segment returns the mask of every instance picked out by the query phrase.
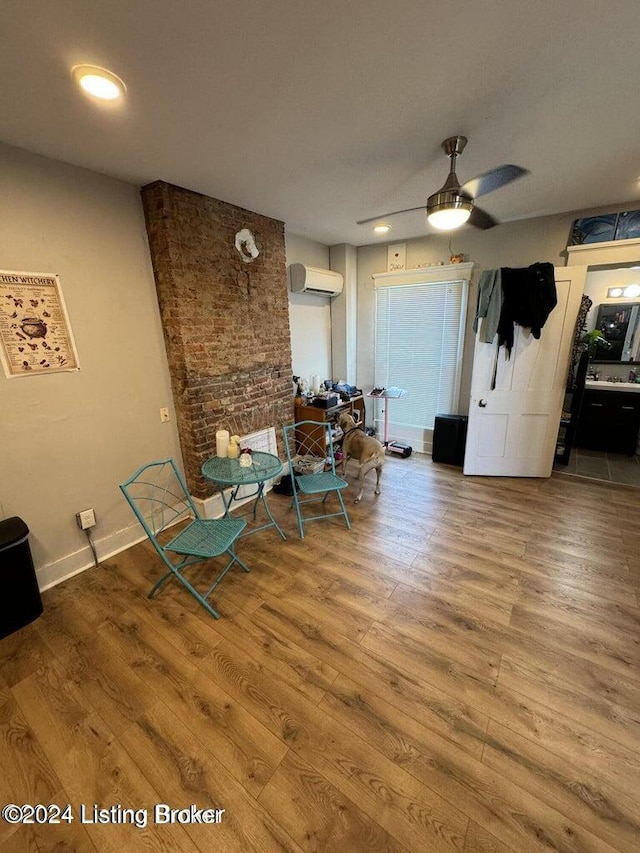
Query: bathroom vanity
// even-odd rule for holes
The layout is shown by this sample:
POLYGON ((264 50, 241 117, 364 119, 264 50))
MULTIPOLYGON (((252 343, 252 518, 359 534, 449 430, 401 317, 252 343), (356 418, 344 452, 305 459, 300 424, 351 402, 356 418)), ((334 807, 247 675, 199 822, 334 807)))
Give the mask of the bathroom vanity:
POLYGON ((640 383, 587 380, 576 435, 575 445, 585 448, 623 454, 632 456, 636 451, 640 426, 640 383))

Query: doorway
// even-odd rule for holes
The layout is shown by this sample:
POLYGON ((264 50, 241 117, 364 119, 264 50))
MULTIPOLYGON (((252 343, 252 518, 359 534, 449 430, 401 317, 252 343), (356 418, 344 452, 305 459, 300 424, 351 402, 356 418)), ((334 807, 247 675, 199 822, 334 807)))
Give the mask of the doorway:
MULTIPOLYGON (((638 296, 622 296, 619 291, 640 283, 640 241, 636 240, 621 241, 568 247, 568 265, 587 265, 584 291, 593 303, 586 320, 586 331, 594 330, 601 306, 614 303, 631 303, 638 300, 638 296)), ((632 486, 640 488, 640 458, 637 452, 633 456, 582 447, 574 447, 568 466, 554 466, 555 470, 569 475, 632 486)), ((611 380, 625 382, 629 380, 631 370, 640 372, 640 362, 593 358, 590 366, 591 370, 597 372, 599 383, 611 389, 611 380)))

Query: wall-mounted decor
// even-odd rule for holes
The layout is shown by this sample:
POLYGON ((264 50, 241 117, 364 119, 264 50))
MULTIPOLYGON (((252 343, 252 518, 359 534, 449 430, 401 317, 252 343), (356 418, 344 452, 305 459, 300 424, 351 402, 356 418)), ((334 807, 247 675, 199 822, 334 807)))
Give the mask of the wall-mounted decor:
POLYGON ((237 232, 235 238, 235 246, 243 261, 246 262, 251 262, 258 257, 259 251, 256 245, 254 236, 250 230, 245 228, 237 232))
POLYGON ((568 245, 579 245, 629 239, 636 239, 640 237, 640 210, 635 210, 616 213, 606 214, 578 219, 574 221, 568 245))
POLYGON ((387 272, 397 272, 405 270, 406 264, 406 243, 391 244, 387 248, 387 272))
POLYGON ((79 370, 79 362, 58 276, 53 274, 9 271, 0 271, 0 359, 8 379, 19 376, 79 370))
POLYGON ((633 211, 627 211, 619 214, 616 229, 615 239, 618 240, 640 238, 640 210, 633 211))

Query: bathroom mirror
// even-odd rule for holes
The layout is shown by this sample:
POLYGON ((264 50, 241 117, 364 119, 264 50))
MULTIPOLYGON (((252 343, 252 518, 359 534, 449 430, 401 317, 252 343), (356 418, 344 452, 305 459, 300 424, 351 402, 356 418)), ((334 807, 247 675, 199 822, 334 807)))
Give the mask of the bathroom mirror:
POLYGON ((636 363, 640 362, 640 302, 627 302, 621 303, 603 303, 598 306, 595 328, 599 330, 611 346, 607 349, 601 348, 597 352, 593 361, 602 362, 613 362, 636 363))

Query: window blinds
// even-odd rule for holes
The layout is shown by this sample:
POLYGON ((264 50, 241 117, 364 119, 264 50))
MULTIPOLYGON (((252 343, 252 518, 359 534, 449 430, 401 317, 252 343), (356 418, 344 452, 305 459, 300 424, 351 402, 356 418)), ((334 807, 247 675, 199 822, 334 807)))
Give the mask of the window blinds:
POLYGON ((375 383, 377 387, 398 386, 408 391, 407 396, 394 401, 391 413, 395 425, 428 429, 433 429, 436 414, 457 413, 464 332, 464 312, 466 308, 466 281, 443 282, 380 286, 376 288, 375 351, 375 383))

